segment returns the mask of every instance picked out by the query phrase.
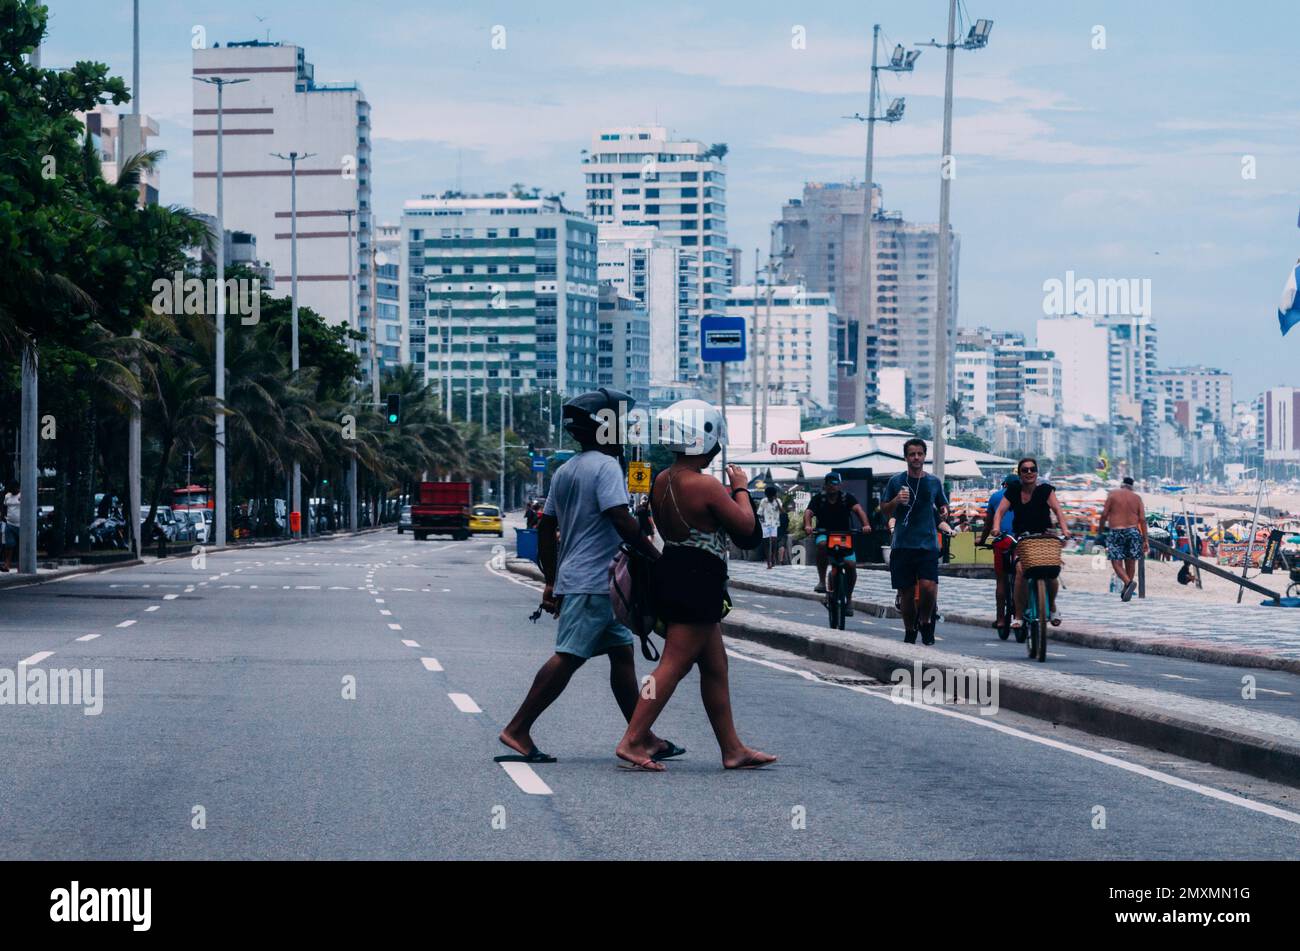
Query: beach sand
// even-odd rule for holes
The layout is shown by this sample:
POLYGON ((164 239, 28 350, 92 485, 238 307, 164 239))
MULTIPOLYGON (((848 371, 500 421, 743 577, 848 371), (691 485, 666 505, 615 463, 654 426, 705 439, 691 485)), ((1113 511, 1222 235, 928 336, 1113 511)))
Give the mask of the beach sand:
MULTIPOLYGON (((1238 585, 1202 571, 1202 588, 1198 590, 1194 581, 1185 586, 1179 584, 1176 576, 1183 563, 1175 560, 1166 562, 1146 560, 1146 592, 1148 598, 1164 598, 1207 603, 1236 603, 1238 585)), ((1110 564, 1103 555, 1093 556, 1065 553, 1063 557, 1062 579, 1066 590, 1108 593, 1113 572, 1110 564)), ((1257 569, 1251 569, 1249 579, 1284 595, 1289 579, 1285 570, 1280 570, 1271 575, 1259 575, 1257 569)), ((1242 595, 1242 604, 1258 604, 1264 596, 1247 588, 1242 595)))

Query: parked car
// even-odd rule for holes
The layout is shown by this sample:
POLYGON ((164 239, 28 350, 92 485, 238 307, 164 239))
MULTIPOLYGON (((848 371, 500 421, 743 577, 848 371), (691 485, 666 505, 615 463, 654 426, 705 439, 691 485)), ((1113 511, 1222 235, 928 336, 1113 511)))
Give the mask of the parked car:
POLYGON ((490 504, 477 504, 472 507, 469 524, 471 534, 494 534, 498 537, 503 537, 503 527, 501 511, 498 506, 490 504))
POLYGON ((210 510, 204 509, 193 509, 176 513, 188 523, 192 532, 192 539, 200 544, 206 544, 211 536, 212 514, 210 510))
POLYGON ((411 505, 406 505, 402 507, 398 524, 398 533, 403 534, 406 529, 410 529, 412 524, 411 517, 411 505))

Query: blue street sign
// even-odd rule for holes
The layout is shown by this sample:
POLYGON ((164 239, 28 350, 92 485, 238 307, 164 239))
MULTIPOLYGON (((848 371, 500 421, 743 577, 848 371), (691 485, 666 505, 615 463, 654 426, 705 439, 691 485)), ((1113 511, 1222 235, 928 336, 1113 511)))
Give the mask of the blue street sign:
POLYGON ((705 317, 700 320, 701 345, 700 350, 701 360, 708 362, 731 362, 744 361, 746 357, 746 323, 744 317, 705 317))
POLYGON ((538 472, 546 472, 548 459, 543 455, 536 455, 532 457, 531 464, 531 471, 538 472))

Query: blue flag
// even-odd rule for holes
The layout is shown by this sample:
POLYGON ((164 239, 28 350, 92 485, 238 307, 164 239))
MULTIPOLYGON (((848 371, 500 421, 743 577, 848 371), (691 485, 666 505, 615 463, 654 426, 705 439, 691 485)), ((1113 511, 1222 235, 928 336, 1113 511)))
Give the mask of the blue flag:
POLYGON ((1278 311, 1278 316, 1281 332, 1285 336, 1288 331, 1300 321, 1300 300, 1297 296, 1297 285, 1300 280, 1300 264, 1299 262, 1289 275, 1283 290, 1281 302, 1278 311))

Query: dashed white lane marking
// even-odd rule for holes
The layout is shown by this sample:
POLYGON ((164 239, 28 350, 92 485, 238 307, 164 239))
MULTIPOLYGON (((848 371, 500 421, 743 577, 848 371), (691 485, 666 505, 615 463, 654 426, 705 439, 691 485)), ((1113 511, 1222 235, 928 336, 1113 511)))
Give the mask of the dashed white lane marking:
MULTIPOLYGON (((421 662, 427 671, 438 672, 444 671, 442 665, 438 662, 436 658, 428 657, 422 657, 421 662)), ((478 712, 476 707, 475 710, 466 712, 478 712)))
POLYGON ((376 597, 375 599, 374 599, 376 603, 381 604, 385 603, 385 599, 376 597))
POLYGON ((385 609, 380 609, 381 616, 392 616, 392 611, 385 609))
POLYGON ((418 648, 420 647, 419 643, 413 640, 403 639, 402 642, 405 646, 414 648, 418 648))
POLYGON ((330 586, 327 590, 351 590, 349 587, 343 586, 330 586))
POLYGON ((1169 679, 1194 682, 1200 682, 1200 678, 1193 678, 1175 674, 1163 673, 1159 676, 1169 679))
POLYGON ((242 585, 236 584, 224 584, 219 586, 219 588, 224 589, 240 589, 242 585))
POLYGON ((259 585, 255 584, 253 584, 249 586, 250 590, 259 588, 259 585))
MULTIPOLYGON (((54 651, 43 651, 32 655, 25 659, 19 662, 19 666, 28 666, 37 664, 55 653, 54 651)), ((473 712, 479 712, 476 707, 473 712)), ((470 698, 466 697, 467 701, 470 698)), ((452 695, 453 697, 458 695, 452 695)))
POLYGON ((160 605, 151 605, 146 608, 146 613, 150 613, 159 610, 160 605))
POLYGON ((76 638, 76 641, 81 642, 86 642, 100 637, 100 634, 89 634, 81 637, 76 638))
POLYGON ((214 581, 219 580, 223 576, 219 574, 218 575, 210 576, 207 581, 214 581))
POLYGON ((1282 691, 1265 688, 1256 688, 1257 692, 1281 696, 1292 696, 1293 694, 1287 691, 1282 691))
POLYGON ((473 714, 482 713, 481 709, 468 694, 460 693, 449 693, 448 696, 460 712, 465 713, 473 714))
POLYGON ((115 626, 119 628, 124 628, 129 627, 137 623, 135 619, 130 619, 120 623, 115 626))
POLYGON ((389 623, 388 625, 389 629, 398 631, 402 630, 401 625, 396 623, 389 623))
POLYGON ((321 586, 317 585, 298 585, 300 586, 295 586, 295 590, 321 590, 321 586))
POLYGON ((170 594, 164 595, 164 600, 168 601, 177 599, 180 595, 172 593, 174 594, 170 594))
POLYGON ((553 791, 537 774, 529 764, 520 762, 503 762, 499 764, 507 774, 524 793, 532 795, 552 795, 553 791))
POLYGON ((1094 659, 1094 663, 1107 666, 1125 668, 1131 666, 1125 663, 1100 660, 1094 659))
POLYGON ((1047 747, 1076 755, 1232 805, 1300 825, 1300 813, 1292 812, 1262 802, 1258 802, 1095 751, 990 721, 977 715, 973 716, 936 706, 916 703, 906 698, 894 699, 891 693, 876 692, 861 685, 836 683, 822 679, 814 673, 738 652, 728 647, 727 654, 735 658, 796 675, 815 683, 837 687, 902 706, 912 707, 922 712, 948 717, 1047 747))
POLYGON ((205 581, 199 583, 199 586, 207 586, 209 582, 205 581))
POLYGON ((450 593, 452 589, 448 588, 443 588, 442 591, 444 593, 450 593))

